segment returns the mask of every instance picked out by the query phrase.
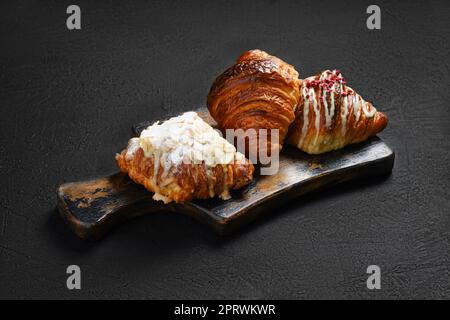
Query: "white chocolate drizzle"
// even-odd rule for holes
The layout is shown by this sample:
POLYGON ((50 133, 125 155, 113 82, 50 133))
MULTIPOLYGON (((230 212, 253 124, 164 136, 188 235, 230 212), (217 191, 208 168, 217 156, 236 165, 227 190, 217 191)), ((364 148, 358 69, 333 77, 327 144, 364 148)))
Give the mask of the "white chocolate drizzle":
POLYGON ((327 98, 327 91, 322 90, 322 100, 324 108, 325 117, 326 123, 326 128, 328 129, 331 125, 332 120, 334 116, 335 109, 334 100, 334 94, 332 91, 330 94, 330 100, 331 104, 330 108, 328 107, 327 98))
MULTIPOLYGON (((334 102, 334 97, 332 92, 330 96, 332 100, 332 102, 330 108, 328 107, 327 96, 327 91, 322 88, 320 88, 322 96, 322 101, 324 109, 325 119, 326 128, 328 129, 331 125, 332 119, 334 115, 334 109, 335 111, 334 102)), ((328 70, 324 72, 323 72, 320 78, 320 80, 322 80, 328 76, 329 70, 328 70)))
POLYGON ((351 113, 348 111, 353 109, 353 114, 357 123, 360 120, 362 112, 366 118, 370 118, 374 117, 377 111, 371 104, 367 102, 351 88, 346 86, 341 74, 336 70, 327 70, 322 72, 319 78, 313 77, 308 78, 303 81, 302 88, 302 93, 304 102, 303 107, 303 124, 300 137, 297 145, 300 149, 309 130, 309 114, 311 103, 313 104, 313 109, 315 116, 315 129, 316 131, 314 143, 317 142, 320 130, 321 116, 321 110, 320 106, 323 106, 325 118, 325 125, 327 129, 331 127, 336 111, 335 93, 337 95, 340 105, 341 129, 342 134, 345 135, 347 130, 346 126, 349 120, 348 118, 351 113), (316 96, 315 89, 317 86, 319 88, 318 93, 319 97, 316 96), (330 97, 330 103, 327 102, 328 93, 330 97))
POLYGON ((341 107, 342 105, 341 114, 341 122, 342 128, 341 126, 342 132, 342 134, 345 135, 346 131, 346 127, 348 111, 348 101, 347 96, 341 96, 341 107))
POLYGON ((358 95, 357 94, 353 96, 353 110, 356 122, 358 122, 360 117, 361 106, 362 100, 361 102, 362 98, 358 95))
POLYGON ((316 142, 318 138, 320 130, 320 118, 321 120, 320 114, 320 110, 319 110, 315 92, 314 88, 311 88, 310 91, 310 96, 312 97, 313 101, 313 105, 315 116, 315 125, 316 133, 314 142, 316 142))
POLYGON ((301 133, 301 136, 297 145, 300 149, 301 147, 307 132, 309 124, 309 104, 310 102, 306 87, 304 86, 302 90, 303 97, 304 101, 303 114, 303 125, 301 133))
POLYGON ((371 118, 375 115, 377 111, 375 107, 371 107, 373 108, 370 110, 369 109, 370 104, 364 101, 363 104, 364 104, 363 109, 362 107, 364 113, 366 117, 367 118, 371 118))

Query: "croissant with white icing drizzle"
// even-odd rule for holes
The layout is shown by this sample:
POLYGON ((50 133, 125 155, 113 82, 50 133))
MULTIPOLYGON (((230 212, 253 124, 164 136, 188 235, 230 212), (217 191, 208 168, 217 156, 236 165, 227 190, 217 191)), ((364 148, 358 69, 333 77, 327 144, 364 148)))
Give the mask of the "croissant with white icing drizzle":
POLYGON ((251 50, 240 56, 236 63, 221 74, 214 82, 209 93, 207 101, 208 109, 222 131, 229 129, 256 129, 257 135, 250 137, 248 143, 254 146, 258 146, 258 150, 267 147, 263 152, 269 155, 272 147, 276 152, 280 151, 289 127, 295 118, 295 109, 299 101, 299 84, 298 73, 293 67, 280 59, 260 50, 251 50), (266 146, 259 144, 259 129, 267 129, 269 134, 266 146), (279 129, 279 141, 271 141, 269 132, 273 129, 279 129))
POLYGON ((301 94, 300 102, 296 114, 296 119, 290 128, 287 139, 288 143, 310 154, 319 154, 342 148, 347 145, 364 141, 382 131, 386 126, 388 122, 386 115, 378 111, 371 103, 366 101, 351 88, 347 86, 339 70, 327 70, 316 75, 303 80, 300 88, 301 94))
POLYGON ((153 198, 168 203, 173 201, 181 203, 196 199, 204 199, 219 196, 223 199, 230 198, 229 190, 241 188, 252 181, 254 169, 253 165, 216 131, 199 117, 195 112, 188 112, 180 116, 172 118, 161 124, 157 122, 142 132, 140 138, 131 138, 126 149, 116 156, 117 163, 122 172, 126 172, 133 181, 144 186, 148 190, 155 193, 153 198))

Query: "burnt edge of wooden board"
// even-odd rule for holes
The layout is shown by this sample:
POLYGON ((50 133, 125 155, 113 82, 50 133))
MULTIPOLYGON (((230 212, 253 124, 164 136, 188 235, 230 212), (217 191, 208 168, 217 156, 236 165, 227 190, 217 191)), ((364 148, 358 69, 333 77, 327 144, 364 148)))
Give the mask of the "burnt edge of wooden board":
POLYGON ((383 157, 350 167, 343 167, 333 171, 325 172, 319 175, 311 177, 276 193, 267 197, 265 201, 257 202, 241 211, 230 219, 226 219, 217 232, 224 235, 229 234, 244 226, 257 218, 262 214, 277 206, 297 198, 321 189, 327 187, 357 179, 388 175, 391 173, 395 159, 395 154, 391 149, 391 152, 383 157))
MULTIPOLYGON (((204 200, 197 200, 193 202, 203 212, 208 214, 214 221, 213 226, 216 232, 223 235, 232 233, 237 229, 256 219, 260 214, 297 197, 301 196, 319 189, 359 178, 386 175, 392 171, 395 158, 394 152, 383 142, 379 138, 375 137, 362 144, 350 146, 342 150, 327 154, 326 157, 335 158, 335 164, 343 159, 339 154, 351 151, 354 155, 360 152, 364 154, 372 153, 374 148, 380 149, 382 153, 366 161, 362 161, 353 165, 343 164, 339 167, 325 168, 316 162, 320 156, 309 156, 295 149, 290 149, 290 153, 296 154, 300 153, 310 159, 316 159, 306 165, 310 168, 310 164, 318 171, 309 176, 289 184, 279 185, 281 178, 286 177, 282 172, 272 176, 257 177, 250 186, 240 192, 238 196, 226 201, 222 201, 218 199, 204 200), (248 193, 257 194, 261 197, 250 197, 251 201, 245 202, 248 193), (261 183, 265 185, 262 189, 276 187, 266 193, 259 188, 261 183)), ((299 158, 290 158, 298 166, 301 162, 299 158)), ((301 165, 296 170, 302 170, 301 165)))

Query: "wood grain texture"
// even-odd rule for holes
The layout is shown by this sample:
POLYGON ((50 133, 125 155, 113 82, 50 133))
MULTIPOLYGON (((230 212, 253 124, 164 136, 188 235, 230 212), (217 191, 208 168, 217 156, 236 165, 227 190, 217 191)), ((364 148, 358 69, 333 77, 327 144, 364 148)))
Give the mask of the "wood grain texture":
POLYGON ((376 1, 382 11, 382 28, 379 32, 366 30, 367 3, 356 1, 247 0, 243 1, 135 1, 108 3, 80 0, 75 3, 82 8, 82 31, 68 31, 65 25, 67 2, 4 1, 0 2, 0 240, 0 298, 138 298, 220 299, 225 298, 322 298, 339 299, 450 298, 450 169, 449 83, 450 79, 450 9, 448 1, 376 1), (61 221, 55 208, 55 188, 62 183, 112 174, 117 170, 113 157, 130 137, 130 125, 146 119, 158 119, 203 105, 212 82, 241 53, 252 48, 265 49, 294 65, 302 75, 311 75, 328 67, 342 70, 355 90, 388 115, 390 123, 380 137, 397 153, 393 173, 387 178, 369 178, 341 185, 282 204, 269 211, 270 215, 230 237, 217 237, 200 224, 182 215, 164 212, 145 215, 124 225, 98 243, 92 244, 78 239, 61 221), (82 291, 67 291, 65 270, 69 264, 80 264, 84 278, 82 291), (368 291, 365 285, 366 267, 376 263, 382 268, 382 291, 368 291))
MULTIPOLYGON (((220 235, 229 234, 281 203, 324 187, 354 179, 386 174, 390 172, 394 164, 394 152, 379 139, 375 137, 364 143, 354 145, 338 151, 316 156, 306 154, 296 149, 287 147, 280 154, 278 173, 268 176, 256 176, 253 182, 247 187, 232 193, 232 198, 226 201, 219 199, 198 200, 183 204, 165 204, 152 200, 152 194, 140 186, 135 184, 125 175, 120 173, 107 177, 86 181, 62 184, 58 189, 58 208, 63 219, 81 239, 97 239, 103 237, 110 228, 141 214, 160 211, 169 211, 187 214, 205 223, 220 235)), ((207 110, 200 109, 196 112, 214 127, 215 125, 207 110)), ((134 130, 137 135, 145 128, 156 120, 134 126, 134 130)))

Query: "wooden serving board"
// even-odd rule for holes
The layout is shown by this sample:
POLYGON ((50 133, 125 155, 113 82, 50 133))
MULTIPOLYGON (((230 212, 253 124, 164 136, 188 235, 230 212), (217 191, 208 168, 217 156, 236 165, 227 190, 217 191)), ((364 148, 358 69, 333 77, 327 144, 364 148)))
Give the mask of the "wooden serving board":
MULTIPOLYGON (((295 148, 285 146, 280 155, 280 166, 277 174, 269 176, 256 176, 253 182, 242 190, 232 192, 232 198, 226 201, 219 199, 198 200, 183 204, 163 204, 152 199, 153 194, 131 181, 125 174, 119 173, 110 176, 83 182, 66 183, 58 187, 57 193, 59 210, 62 217, 76 234, 83 239, 99 239, 112 227, 142 214, 158 211, 171 211, 187 214, 207 224, 219 234, 228 234, 256 218, 262 213, 283 203, 290 199, 304 195, 322 187, 358 178, 389 173, 392 169, 394 161, 394 153, 380 138, 375 137, 361 144, 349 146, 341 150, 321 155, 308 155, 295 148)), ((133 127, 136 135, 153 122, 146 122, 133 127)), ((213 121, 204 109, 196 111, 213 126, 213 121)))

